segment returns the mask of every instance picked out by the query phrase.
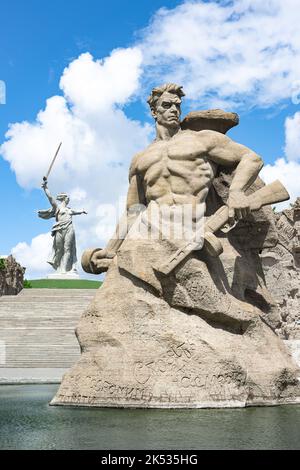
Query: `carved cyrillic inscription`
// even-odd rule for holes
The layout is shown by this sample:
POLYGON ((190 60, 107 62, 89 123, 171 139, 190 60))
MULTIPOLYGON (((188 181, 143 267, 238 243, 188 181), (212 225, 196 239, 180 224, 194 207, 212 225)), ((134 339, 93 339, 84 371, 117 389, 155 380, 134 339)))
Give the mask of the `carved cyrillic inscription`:
POLYGON ((139 384, 147 384, 151 378, 161 374, 168 374, 170 373, 175 374, 175 381, 178 381, 180 375, 183 373, 186 366, 189 361, 193 356, 194 352, 194 344, 184 342, 177 345, 173 345, 168 348, 164 354, 150 361, 138 361, 134 363, 134 377, 139 384))

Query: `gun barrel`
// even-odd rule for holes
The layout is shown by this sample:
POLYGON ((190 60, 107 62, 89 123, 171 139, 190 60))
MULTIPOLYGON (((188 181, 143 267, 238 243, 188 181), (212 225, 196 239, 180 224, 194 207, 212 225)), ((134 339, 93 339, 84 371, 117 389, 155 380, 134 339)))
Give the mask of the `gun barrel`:
POLYGON ((215 212, 208 220, 205 224, 205 231, 208 231, 212 233, 216 232, 218 230, 228 222, 229 214, 229 210, 227 205, 224 205, 215 212))

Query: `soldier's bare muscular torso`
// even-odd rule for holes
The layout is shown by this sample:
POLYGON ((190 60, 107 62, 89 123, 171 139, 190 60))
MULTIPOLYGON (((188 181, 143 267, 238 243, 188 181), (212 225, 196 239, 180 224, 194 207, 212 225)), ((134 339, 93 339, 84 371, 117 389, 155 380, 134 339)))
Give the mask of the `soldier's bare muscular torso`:
POLYGON ((228 198, 226 202, 228 206, 228 218, 233 220, 235 216, 239 219, 247 216, 250 212, 249 202, 244 192, 256 178, 262 166, 262 160, 257 154, 246 147, 233 141, 222 133, 211 130, 204 130, 197 132, 190 130, 180 131, 180 111, 181 99, 184 95, 181 88, 174 84, 167 84, 153 89, 148 101, 156 128, 156 140, 143 151, 135 156, 131 165, 129 178, 130 182, 127 195, 126 211, 118 226, 115 236, 111 239, 106 248, 102 250, 96 250, 87 256, 87 271, 100 273, 107 269, 144 207, 153 201, 162 206, 166 205, 173 206, 171 211, 160 211, 161 215, 173 214, 176 222, 182 205, 193 205, 193 222, 198 222, 199 218, 203 218, 206 198, 219 165, 236 168, 230 185, 228 198))
POLYGON ((217 165, 207 157, 206 152, 208 146, 207 137, 204 132, 202 140, 201 133, 190 131, 182 131, 167 141, 155 141, 144 151, 136 156, 133 162, 132 169, 132 173, 137 175, 140 179, 147 203, 154 199, 158 204, 176 205, 179 204, 196 204, 204 202, 214 177, 216 171, 217 165))

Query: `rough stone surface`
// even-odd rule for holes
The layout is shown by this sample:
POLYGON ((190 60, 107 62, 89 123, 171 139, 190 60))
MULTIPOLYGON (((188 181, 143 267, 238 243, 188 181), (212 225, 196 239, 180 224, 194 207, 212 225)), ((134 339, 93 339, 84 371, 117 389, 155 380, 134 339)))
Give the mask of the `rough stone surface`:
POLYGON ((224 251, 220 259, 212 259, 201 252, 192 255, 167 279, 156 275, 151 267, 161 256, 173 252, 168 240, 160 243, 125 241, 108 272, 104 283, 80 321, 76 332, 82 351, 81 359, 64 377, 59 391, 51 404, 130 407, 230 407, 264 404, 295 403, 300 395, 298 378, 299 370, 282 342, 262 318, 268 314, 260 309, 262 301, 260 295, 255 296, 257 289, 264 294, 263 282, 256 276, 257 288, 253 290, 253 279, 259 260, 248 256, 242 257, 225 238, 223 239, 224 251), (245 301, 237 299, 250 281, 253 294, 245 301), (244 276, 240 277, 233 268, 238 264, 244 276))
POLYGON ((277 332, 282 339, 293 340, 300 340, 300 197, 289 209, 274 214, 275 221, 278 239, 278 243, 274 246, 268 249, 264 249, 261 256, 267 286, 273 298, 273 302, 279 310, 280 314, 280 323, 277 328, 277 332))
POLYGON ((16 261, 11 255, 5 258, 1 258, 3 261, 2 267, 0 267, 0 296, 5 295, 15 295, 19 293, 23 289, 23 285, 25 269, 18 263, 16 261))
POLYGON ((225 134, 229 130, 233 127, 239 125, 239 116, 235 113, 225 112, 219 109, 214 109, 212 110, 194 111, 189 113, 183 120, 181 123, 181 127, 183 130, 187 129, 191 129, 195 131, 199 131, 207 129, 217 131, 225 134))
MULTIPOLYGON (((183 90, 175 84, 166 84, 153 90, 148 100, 156 125, 156 140, 134 157, 130 169, 127 209, 115 235, 104 249, 87 250, 83 257, 83 265, 87 272, 98 273, 107 271, 105 282, 82 317, 76 331, 82 354, 79 360, 65 376, 52 404, 57 405, 179 408, 226 407, 300 402, 300 370, 282 340, 274 333, 281 320, 277 306, 267 289, 259 253, 276 245, 277 234, 271 209, 261 209, 262 205, 287 200, 288 194, 279 182, 263 191, 263 201, 251 195, 264 185, 258 177, 262 164, 261 158, 254 152, 223 135, 229 128, 238 123, 237 116, 214 110, 190 114, 180 125, 180 106, 183 90), (189 222, 194 229, 192 238, 175 239, 175 226, 180 209, 187 206, 191 209, 189 222), (157 221, 163 221, 166 208, 172 213, 171 232, 166 236, 157 221), (199 221, 204 223, 203 244, 195 244, 199 221), (235 216, 240 222, 227 234, 226 224, 235 216), (203 222, 203 207, 207 217, 203 222), (159 214, 155 221, 153 213, 159 214)), ((186 221, 182 218, 182 225, 188 234, 186 221)))
POLYGON ((292 355, 292 356, 299 367, 300 365, 300 340, 285 340, 284 342, 285 344, 288 348, 292 355))

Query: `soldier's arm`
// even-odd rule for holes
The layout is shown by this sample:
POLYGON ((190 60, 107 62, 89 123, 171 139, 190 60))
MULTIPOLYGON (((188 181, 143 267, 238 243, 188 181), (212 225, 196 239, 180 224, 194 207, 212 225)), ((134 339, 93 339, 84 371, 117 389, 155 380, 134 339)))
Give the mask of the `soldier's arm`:
POLYGON ((120 220, 116 229, 116 231, 113 237, 109 242, 106 249, 110 254, 110 256, 114 255, 119 248, 122 244, 128 232, 132 226, 141 211, 145 206, 145 199, 144 194, 139 176, 137 174, 133 174, 130 179, 130 183, 127 196, 126 210, 125 213, 120 220))
POLYGON ((57 203, 55 199, 51 194, 48 188, 48 185, 47 180, 45 180, 42 185, 42 187, 50 203, 55 210, 57 209, 57 203))
POLYGON ((250 213, 250 209, 248 201, 245 195, 245 190, 250 187, 257 177, 260 171, 263 166, 263 162, 260 156, 250 149, 245 146, 235 142, 226 136, 212 131, 207 131, 207 153, 210 159, 219 165, 231 167, 235 167, 235 171, 229 191, 228 205, 230 210, 229 215, 231 220, 235 216, 239 219, 246 216, 250 213))
POLYGON ((119 222, 114 235, 108 243, 105 249, 85 250, 87 251, 83 253, 82 262, 83 269, 94 274, 99 274, 108 270, 112 260, 115 256, 117 251, 121 246, 128 232, 138 216, 140 212, 144 207, 145 201, 145 197, 140 178, 133 167, 131 167, 130 174, 130 183, 127 196, 127 201, 125 214, 121 218, 119 222))
POLYGON ((88 214, 87 213, 84 209, 80 210, 72 210, 71 212, 72 216, 80 215, 84 214, 88 214))

